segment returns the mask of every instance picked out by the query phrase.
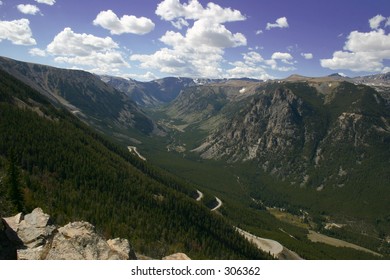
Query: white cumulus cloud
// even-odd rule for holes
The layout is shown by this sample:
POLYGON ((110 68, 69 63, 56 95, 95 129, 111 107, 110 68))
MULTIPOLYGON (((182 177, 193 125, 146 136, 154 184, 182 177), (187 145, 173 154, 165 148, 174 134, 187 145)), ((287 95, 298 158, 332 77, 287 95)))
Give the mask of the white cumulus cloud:
POLYGON ((88 34, 83 33, 83 34, 74 33, 71 28, 68 27, 55 36, 54 40, 48 45, 47 49, 51 54, 60 55, 65 55, 86 56, 94 51, 106 51, 118 48, 118 44, 113 41, 112 38, 108 37, 103 38, 88 34))
POLYGON ((17 5, 17 8, 21 13, 35 15, 39 12, 40 12, 40 10, 37 6, 29 4, 21 4, 17 5))
POLYGON ((297 69, 293 66, 295 63, 293 56, 289 53, 279 52, 274 52, 271 57, 271 59, 265 60, 265 63, 270 69, 278 71, 285 72, 295 70, 297 69), (280 62, 284 64, 291 65, 289 66, 284 65, 280 66, 280 62))
POLYGON ((234 34, 230 31, 223 25, 207 20, 199 20, 194 23, 193 27, 188 30, 186 36, 187 43, 194 44, 200 44, 212 47, 223 48, 242 46, 245 46, 247 43, 246 39, 244 35, 240 33, 236 33, 234 34))
POLYGON ((246 64, 253 66, 256 65, 256 64, 264 61, 263 57, 262 57, 259 53, 253 51, 246 53, 243 54, 243 58, 246 64))
POLYGON ((361 71, 374 72, 381 71, 383 64, 379 60, 374 57, 367 55, 363 53, 353 53, 341 51, 335 51, 332 59, 321 59, 321 67, 329 68, 333 70, 340 69, 346 69, 357 72, 361 71))
POLYGON ((308 60, 313 59, 313 54, 311 53, 301 53, 301 56, 308 60))
POLYGON ((181 54, 172 49, 164 48, 150 55, 135 54, 131 56, 131 61, 139 61, 141 68, 148 69, 157 69, 162 72, 174 75, 180 75, 180 76, 188 74, 191 76, 195 74, 191 66, 191 60, 185 52, 181 54))
POLYGON ((186 29, 180 33, 173 31, 167 31, 160 39, 166 46, 152 54, 148 55, 142 54, 133 54, 130 60, 139 62, 141 67, 147 69, 155 69, 163 73, 180 76, 209 77, 220 77, 223 71, 220 64, 224 61, 224 50, 227 48, 232 48, 240 46, 245 46, 247 43, 246 37, 241 33, 233 33, 222 23, 246 20, 245 16, 242 15, 240 11, 229 8, 224 8, 212 2, 208 3, 206 7, 202 6, 198 0, 191 0, 183 4, 178 0, 164 0, 157 6, 156 13, 163 20, 171 22, 173 26, 179 29, 186 29))
POLYGON ((56 3, 56 0, 35 0, 35 2, 42 4, 53 5, 56 3))
POLYGON ((227 75, 228 73, 229 78, 243 78, 243 77, 256 79, 265 80, 272 79, 273 77, 269 75, 263 67, 259 66, 252 66, 248 65, 241 61, 238 61, 231 64, 235 67, 227 70, 227 75))
POLYGON ((383 68, 381 73, 386 73, 390 72, 390 67, 387 67, 383 68))
POLYGON ((93 22, 94 25, 98 25, 110 31, 111 34, 118 35, 125 33, 129 33, 141 35, 146 34, 150 32, 154 29, 155 25, 152 20, 144 17, 136 17, 132 15, 124 15, 119 19, 117 15, 111 10, 101 11, 93 22))
POLYGON ((240 78, 245 77, 264 80, 274 78, 268 74, 266 70, 267 66, 263 63, 265 62, 263 58, 259 53, 253 51, 249 51, 251 52, 241 54, 243 57, 243 61, 236 61, 230 64, 234 67, 226 71, 230 79, 231 78, 240 78))
POLYGON ((280 17, 282 18, 278 18, 275 23, 267 23, 266 29, 269 30, 273 28, 288 28, 289 26, 288 22, 286 17, 280 17))
POLYGON ((234 67, 226 71, 229 77, 233 78, 246 77, 265 80, 275 78, 267 72, 270 70, 282 72, 297 70, 294 66, 295 62, 293 56, 288 53, 277 52, 273 53, 270 59, 264 59, 259 53, 254 51, 250 51, 250 52, 242 54, 243 60, 230 63, 234 67))
POLYGON ((287 64, 291 64, 294 62, 290 61, 294 59, 293 58, 291 54, 289 53, 276 52, 272 54, 271 59, 274 60, 280 60, 285 63, 287 64))
POLYGON ((180 30, 184 28, 184 27, 188 27, 189 25, 188 20, 187 22, 184 18, 180 18, 175 21, 173 21, 171 22, 173 26, 180 30))
POLYGON ((257 35, 263 34, 263 30, 259 29, 261 30, 257 30, 256 32, 256 36, 257 35))
POLYGON ((193 27, 189 28, 185 35, 172 31, 168 31, 159 39, 170 48, 165 47, 151 55, 139 55, 135 54, 131 56, 131 60, 141 62, 141 67, 147 69, 157 69, 162 72, 170 74, 170 75, 208 77, 219 77, 222 70, 219 65, 223 60, 224 48, 246 45, 246 38, 240 33, 233 34, 222 25, 208 22, 208 20, 199 20, 194 23, 193 27))
POLYGON ((240 11, 229 8, 223 8, 215 3, 209 2, 205 8, 200 4, 198 0, 191 0, 186 4, 181 4, 179 0, 164 0, 157 6, 156 13, 158 15, 164 20, 168 21, 172 21, 178 18, 182 18, 190 20, 209 19, 217 23, 231 22, 236 21, 245 20, 246 18, 240 11))
POLYGON ((33 56, 37 56, 44 57, 46 56, 46 51, 38 48, 33 48, 29 50, 29 54, 33 56))
POLYGON ((390 34, 387 34, 383 29, 379 28, 371 31, 372 32, 366 32, 352 31, 349 35, 342 50, 334 52, 333 57, 329 59, 321 59, 321 66, 327 68, 334 70, 339 69, 346 69, 357 72, 361 71, 374 72, 378 72, 383 71, 384 65, 384 60, 390 60, 390 34))
POLYGON ((379 28, 381 23, 384 21, 386 21, 386 18, 385 17, 381 15, 378 15, 370 19, 369 20, 369 24, 372 30, 373 29, 377 29, 379 28))
POLYGON ((32 36, 32 32, 30 28, 30 23, 28 19, 18 19, 20 20, 6 21, 0 21, 0 42, 3 40, 7 40, 11 41, 14 45, 36 45, 36 40, 32 36))
POLYGON ((140 81, 149 81, 154 80, 159 78, 154 74, 151 72, 149 71, 144 74, 127 74, 120 76, 127 79, 134 79, 140 81))
POLYGON ((52 42, 47 46, 46 50, 48 54, 55 56, 55 61, 75 65, 95 67, 89 71, 100 73, 111 72, 122 67, 130 67, 124 59, 117 43, 112 40, 112 38, 108 37, 103 38, 88 34, 83 33, 83 34, 76 33, 70 28, 68 27, 56 35, 52 42))

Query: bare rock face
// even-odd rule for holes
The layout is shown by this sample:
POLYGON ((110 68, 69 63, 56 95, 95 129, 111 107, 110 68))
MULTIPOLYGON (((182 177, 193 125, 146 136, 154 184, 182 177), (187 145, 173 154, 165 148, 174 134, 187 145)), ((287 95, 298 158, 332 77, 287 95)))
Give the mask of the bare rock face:
MULTIPOLYGON (((215 159, 230 162, 239 162, 252 161, 264 172, 278 179, 300 187, 311 187, 320 191, 325 188, 341 187, 345 185, 361 185, 361 182, 352 182, 363 172, 370 173, 365 166, 373 167, 371 172, 377 172, 376 164, 382 156, 387 163, 390 132, 389 103, 385 102, 385 98, 372 88, 341 81, 337 79, 308 79, 300 77, 293 77, 285 81, 272 81, 258 85, 252 94, 239 101, 231 100, 213 118, 223 120, 214 128, 209 130, 209 134, 198 147, 192 150, 205 159, 215 159), (339 173, 340 168, 346 172, 339 173)), ((184 112, 203 103, 183 94, 178 98, 186 98, 182 110, 184 112)), ((200 88, 196 95, 207 98, 205 104, 214 104, 208 89, 200 88)), ((174 108, 179 108, 177 100, 174 108)), ((220 92, 227 92, 225 88, 220 92)), ((382 78, 388 80, 387 76, 382 78)), ((199 109, 205 111, 204 107, 199 109)))
POLYGON ((174 254, 164 257, 163 260, 191 260, 186 254, 182 253, 177 253, 175 254, 174 254))
POLYGON ((20 239, 27 248, 36 248, 40 246, 45 244, 47 240, 51 237, 56 228, 55 226, 50 223, 50 216, 44 213, 41 208, 36 208, 31 213, 26 215, 23 220, 19 223, 16 233, 20 239))
POLYGON ((115 238, 117 239, 111 239, 107 241, 107 243, 111 249, 117 253, 120 257, 120 259, 127 259, 125 258, 133 259, 137 259, 137 258, 129 243, 127 239, 115 238))
POLYGON ((127 240, 118 238, 106 241, 95 232, 94 226, 87 222, 74 222, 58 228, 50 222, 50 216, 44 213, 41 208, 36 208, 33 212, 23 217, 21 213, 13 217, 3 219, 3 222, 6 227, 6 234, 9 240, 15 244, 17 249, 17 259, 24 260, 121 260, 136 259, 135 254, 127 240))
POLYGON ((106 241, 96 234, 93 225, 86 222, 72 222, 58 229, 58 233, 54 237, 50 249, 47 254, 46 259, 57 260, 64 260, 68 259, 77 260, 125 260, 133 257, 130 246, 127 240, 123 239, 114 239, 117 241, 110 240, 106 241))
POLYGON ((301 176, 301 169, 305 169, 307 162, 306 158, 312 156, 306 152, 311 151, 318 141, 316 134, 313 128, 313 119, 309 108, 300 97, 293 93, 291 89, 276 86, 272 90, 268 89, 250 98, 235 115, 208 136, 201 146, 192 151, 199 153, 202 158, 209 159, 224 159, 230 162, 235 162, 255 160, 261 163, 263 170, 281 179, 297 174, 301 176), (285 155, 295 155, 290 157, 285 155))

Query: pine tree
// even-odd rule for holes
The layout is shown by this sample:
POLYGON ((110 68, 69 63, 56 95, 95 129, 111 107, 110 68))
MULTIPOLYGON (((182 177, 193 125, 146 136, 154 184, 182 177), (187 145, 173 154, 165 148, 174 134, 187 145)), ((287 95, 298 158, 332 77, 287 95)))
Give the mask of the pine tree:
POLYGON ((20 174, 18 167, 16 165, 15 160, 15 156, 13 152, 11 152, 9 163, 7 171, 5 180, 5 184, 7 188, 9 193, 9 197, 18 212, 22 212, 24 207, 22 190, 21 191, 20 174))
POLYGON ((14 211, 12 204, 9 199, 8 192, 6 187, 4 183, 4 177, 0 177, 0 217, 4 217, 8 215, 11 215, 14 211))

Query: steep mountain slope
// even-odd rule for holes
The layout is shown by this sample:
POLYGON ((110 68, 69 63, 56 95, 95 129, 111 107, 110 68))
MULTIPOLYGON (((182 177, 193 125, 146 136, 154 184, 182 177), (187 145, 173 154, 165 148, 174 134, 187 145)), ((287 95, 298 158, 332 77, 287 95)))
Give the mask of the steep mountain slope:
MULTIPOLYGON (((287 179, 305 184, 310 180, 307 170, 313 167, 322 170, 324 166, 334 165, 331 173, 337 173, 338 169, 348 173, 364 163, 369 155, 374 155, 380 150, 383 156, 389 156, 390 150, 387 145, 390 139, 389 114, 386 109, 384 101, 373 88, 358 86, 345 82, 339 82, 327 83, 327 89, 321 89, 324 83, 302 83, 286 82, 281 83, 268 84, 252 98, 250 102, 207 139, 197 151, 201 153, 204 158, 220 158, 224 157, 231 161, 256 159, 265 171, 271 172, 283 179, 287 179), (349 157, 344 164, 340 156, 349 157), (325 156, 324 151, 330 152, 325 156)), ((310 184, 319 188, 328 179, 324 177, 324 181, 310 184)))
MULTIPOLYGON (((89 128, 65 110, 53 107, 40 93, 1 70, 0 73, 0 200, 30 210, 38 206, 53 214, 57 223, 61 224, 74 220, 87 220, 96 225, 100 233, 106 237, 117 236, 127 238, 139 253, 158 258, 173 252, 182 251, 194 258, 248 258, 252 259, 265 257, 261 253, 241 237, 227 221, 220 216, 212 214, 209 209, 201 205, 192 198, 196 188, 140 160, 125 149, 115 145, 89 128), (11 189, 16 190, 22 195, 8 197, 11 189)), ((3 210, 3 202, 0 206, 1 211, 9 211, 11 207, 3 210)), ((8 213, 0 213, 2 217, 8 213)))
POLYGON ((80 118, 97 128, 103 130, 114 126, 122 130, 133 129, 148 134, 152 133, 158 129, 155 125, 126 95, 103 82, 96 76, 85 71, 61 69, 47 66, 22 62, 3 57, 0 57, 0 68, 10 74, 27 84, 45 96, 54 104, 63 106, 80 118))
POLYGON ((354 83, 360 84, 364 84, 372 87, 376 89, 387 102, 387 104, 390 109, 390 72, 383 74, 379 74, 367 76, 353 78, 354 83))

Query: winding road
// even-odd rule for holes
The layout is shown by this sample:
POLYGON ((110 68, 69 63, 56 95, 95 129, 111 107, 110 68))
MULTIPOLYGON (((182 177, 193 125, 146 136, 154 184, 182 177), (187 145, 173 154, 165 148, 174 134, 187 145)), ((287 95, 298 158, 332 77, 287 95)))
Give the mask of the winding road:
POLYGON ((278 255, 282 252, 284 248, 279 242, 269 239, 262 238, 254 235, 241 229, 236 227, 236 230, 243 236, 248 240, 256 245, 258 248, 267 253, 270 253, 273 257, 277 258, 278 255))
POLYGON ((204 195, 203 193, 198 190, 196 190, 198 194, 198 198, 197 196, 196 201, 201 201, 203 199, 204 195))
POLYGON ((141 160, 146 161, 146 158, 144 157, 138 152, 137 147, 133 146, 129 146, 127 147, 130 153, 135 153, 141 160))
POLYGON ((256 247, 265 252, 270 254, 271 255, 275 258, 281 260, 302 260, 302 258, 296 253, 286 248, 281 244, 278 242, 274 240, 259 237, 252 234, 241 229, 236 227, 236 230, 249 241, 253 243, 256 247))
POLYGON ((211 211, 215 211, 219 209, 221 207, 222 207, 223 204, 221 200, 217 197, 215 197, 216 200, 218 204, 217 205, 217 206, 212 209, 211 210, 211 211))
MULTIPOLYGON (((253 243, 257 248, 264 252, 271 254, 274 258, 282 260, 302 260, 302 258, 296 253, 286 248, 278 242, 274 240, 259 237, 252 234, 237 227, 234 228, 249 241, 253 243)), ((209 211, 215 211, 219 209, 224 203, 218 197, 214 197, 218 203, 217 206, 209 211)), ((198 190, 196 190, 199 196, 196 199, 196 201, 200 201, 203 197, 203 193, 198 190)))

